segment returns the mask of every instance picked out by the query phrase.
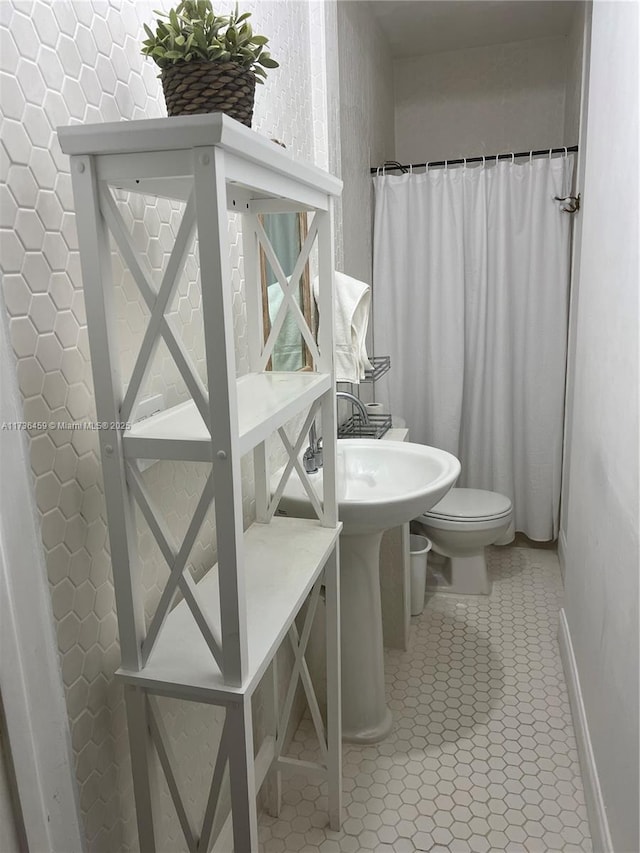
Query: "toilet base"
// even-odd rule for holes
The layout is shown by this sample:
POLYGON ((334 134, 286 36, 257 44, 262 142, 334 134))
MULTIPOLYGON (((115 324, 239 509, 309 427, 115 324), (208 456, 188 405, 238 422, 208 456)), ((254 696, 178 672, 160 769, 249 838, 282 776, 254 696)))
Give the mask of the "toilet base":
POLYGON ((444 592, 452 594, 473 595, 489 595, 491 591, 491 582, 488 575, 484 549, 479 554, 468 556, 446 557, 442 555, 430 561, 432 573, 427 584, 427 590, 431 592, 444 592))

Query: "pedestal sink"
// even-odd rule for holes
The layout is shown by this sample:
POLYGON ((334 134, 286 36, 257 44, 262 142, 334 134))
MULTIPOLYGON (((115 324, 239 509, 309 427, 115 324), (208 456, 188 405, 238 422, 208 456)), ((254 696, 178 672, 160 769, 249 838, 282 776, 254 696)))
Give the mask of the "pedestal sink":
MULTIPOLYGON (((344 526, 340 539, 342 686, 343 738, 353 742, 375 742, 385 737, 392 725, 392 717, 385 700, 382 623, 379 574, 379 552, 382 535, 385 530, 405 523, 434 506, 453 485, 460 472, 460 463, 454 456, 436 448, 412 443, 359 439, 338 440, 338 460, 337 473, 339 517, 344 526)), ((294 470, 289 480, 280 503, 280 510, 290 516, 314 517, 313 509, 302 484, 294 470)), ((322 469, 316 473, 308 475, 318 494, 322 495, 322 469)), ((273 478, 274 490, 280 478, 277 473, 273 478)))

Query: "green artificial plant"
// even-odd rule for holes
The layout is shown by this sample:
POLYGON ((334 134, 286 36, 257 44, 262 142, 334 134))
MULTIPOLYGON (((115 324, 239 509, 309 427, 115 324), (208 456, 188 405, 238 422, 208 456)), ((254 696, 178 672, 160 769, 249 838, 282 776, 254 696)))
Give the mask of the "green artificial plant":
POLYGON ((147 24, 144 29, 148 37, 143 43, 142 53, 152 58, 162 70, 175 64, 189 62, 206 62, 235 63, 253 72, 259 84, 266 76, 266 70, 280 66, 265 48, 269 39, 261 35, 255 35, 249 22, 250 12, 240 14, 237 5, 234 12, 227 16, 215 14, 211 0, 183 0, 167 13, 156 10, 155 14, 159 15, 155 34, 147 24))

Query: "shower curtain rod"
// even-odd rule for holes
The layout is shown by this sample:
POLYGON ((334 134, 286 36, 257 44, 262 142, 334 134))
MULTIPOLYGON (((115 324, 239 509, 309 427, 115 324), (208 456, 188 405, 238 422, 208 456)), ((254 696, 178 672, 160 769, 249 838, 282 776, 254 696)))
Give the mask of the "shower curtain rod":
POLYGON ((370 174, 377 174, 381 169, 392 170, 398 170, 404 173, 410 169, 431 166, 441 166, 490 161, 503 159, 528 157, 578 151, 578 145, 558 148, 536 150, 516 153, 507 153, 495 155, 479 156, 468 158, 460 158, 405 165, 401 165, 398 161, 387 161, 383 166, 370 168, 370 174))

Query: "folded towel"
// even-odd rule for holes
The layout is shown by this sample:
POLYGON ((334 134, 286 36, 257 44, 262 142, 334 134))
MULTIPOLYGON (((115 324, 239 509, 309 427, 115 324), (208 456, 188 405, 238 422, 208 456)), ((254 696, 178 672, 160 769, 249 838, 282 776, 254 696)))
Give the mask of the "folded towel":
MULTIPOLYGON (((371 287, 366 283, 336 271, 334 280, 335 284, 335 323, 334 327, 335 355, 335 377, 337 382, 359 383, 364 378, 366 369, 371 367, 366 351, 365 339, 368 326, 371 297, 371 287)), ((314 295, 318 303, 318 278, 313 281, 314 295)), ((324 319, 320 316, 320 326, 324 319)))

